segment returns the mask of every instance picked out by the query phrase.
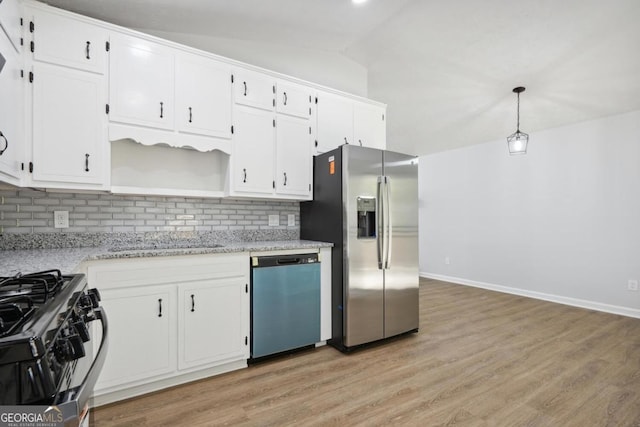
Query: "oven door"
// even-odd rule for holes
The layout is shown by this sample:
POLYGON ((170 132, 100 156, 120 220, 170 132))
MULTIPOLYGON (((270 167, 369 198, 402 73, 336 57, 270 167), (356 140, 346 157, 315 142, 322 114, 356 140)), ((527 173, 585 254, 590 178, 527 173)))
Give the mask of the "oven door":
POLYGON ((97 339, 97 335, 101 335, 100 345, 94 355, 92 339, 84 343, 85 356, 75 361, 56 396, 53 405, 57 406, 62 412, 65 427, 74 427, 87 424, 90 398, 99 375, 102 369, 106 356, 108 344, 108 337, 107 318, 103 307, 93 308, 95 319, 100 321, 101 327, 101 334, 95 334, 91 337, 97 339))

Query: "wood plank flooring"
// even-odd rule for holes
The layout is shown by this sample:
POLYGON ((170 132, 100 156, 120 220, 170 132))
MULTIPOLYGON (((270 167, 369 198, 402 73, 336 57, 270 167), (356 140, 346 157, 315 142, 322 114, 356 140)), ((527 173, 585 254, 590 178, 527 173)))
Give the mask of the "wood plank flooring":
POLYGON ((415 426, 640 426, 640 320, 432 280, 420 279, 420 332, 346 356, 331 347, 324 347, 256 365, 249 368, 99 408, 93 412, 94 426, 208 426, 221 425, 244 426, 415 426))

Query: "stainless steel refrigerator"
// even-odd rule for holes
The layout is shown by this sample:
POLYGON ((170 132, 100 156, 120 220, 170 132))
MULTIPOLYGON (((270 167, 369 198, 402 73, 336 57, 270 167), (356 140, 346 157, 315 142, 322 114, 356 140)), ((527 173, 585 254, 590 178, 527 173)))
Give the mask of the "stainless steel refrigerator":
POLYGON ((314 188, 313 201, 301 203, 301 239, 333 242, 332 259, 332 338, 328 343, 343 351, 348 351, 361 345, 418 330, 419 321, 418 274, 418 161, 416 157, 398 153, 351 145, 345 145, 314 158, 314 188))

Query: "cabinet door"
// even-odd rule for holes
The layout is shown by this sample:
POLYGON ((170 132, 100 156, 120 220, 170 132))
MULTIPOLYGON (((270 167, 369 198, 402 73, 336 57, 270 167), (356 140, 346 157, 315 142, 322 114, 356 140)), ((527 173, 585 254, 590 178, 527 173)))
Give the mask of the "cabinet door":
POLYGON ((194 55, 182 54, 176 57, 176 101, 177 107, 176 114, 177 126, 179 131, 203 135, 226 138, 231 138, 231 72, 230 67, 222 63, 194 55))
POLYGON ((251 106, 267 110, 273 110, 275 103, 275 81, 272 77, 265 74, 247 70, 236 70, 234 73, 234 103, 251 106))
POLYGON ((338 95, 321 92, 318 93, 317 116, 317 143, 316 150, 321 153, 331 150, 346 143, 353 144, 353 105, 352 100, 338 95))
POLYGON ((276 132, 277 144, 276 153, 277 157, 276 166, 276 190, 278 194, 296 195, 305 198, 311 196, 312 145, 309 120, 278 114, 276 132))
POLYGON ((100 289, 103 304, 109 320, 109 347, 104 365, 95 388, 98 391, 128 383, 153 380, 156 376, 173 372, 175 368, 176 352, 175 286, 159 286, 139 287, 131 289, 100 289))
POLYGON ((223 363, 232 360, 243 359, 248 352, 248 335, 247 331, 248 317, 248 294, 245 288, 247 284, 243 277, 223 279, 214 279, 179 285, 179 317, 178 321, 179 329, 178 337, 179 353, 178 364, 179 370, 217 362, 223 363))
POLYGON ((273 183, 275 158, 274 153, 275 131, 273 113, 249 107, 236 106, 234 113, 234 124, 233 152, 231 159, 233 176, 232 183, 234 191, 273 194, 273 183))
POLYGON ((105 165, 108 161, 105 157, 107 143, 104 86, 103 76, 62 67, 36 62, 33 69, 33 156, 33 174, 31 178, 35 181, 48 182, 47 186, 75 188, 75 185, 64 185, 55 183, 93 184, 98 187, 105 184, 105 165))
POLYGON ((385 108, 369 104, 358 102, 354 102, 354 144, 373 148, 386 149, 386 133, 385 108))
POLYGON ((113 35, 111 39, 110 60, 110 91, 109 95, 110 103, 109 119, 114 121, 166 129, 174 129, 174 52, 167 47, 142 39, 121 35, 113 35))
POLYGON ((22 156, 24 148, 23 142, 24 138, 23 126, 24 110, 23 112, 24 102, 23 92, 24 86, 24 80, 21 76, 21 63, 18 53, 7 37, 0 31, 0 63, 4 61, 0 74, 0 130, 1 134, 0 139, 0 181, 5 181, 14 184, 18 184, 20 173, 19 162, 22 156))
POLYGON ((279 113, 291 115, 307 119, 309 119, 311 115, 311 105, 312 100, 311 89, 302 85, 280 80, 277 83, 276 110, 279 113))
POLYGON ((30 25, 33 29, 33 58, 36 60, 80 69, 104 74, 106 62, 106 48, 107 34, 103 28, 64 16, 56 12, 47 12, 35 9, 32 13, 30 25))
POLYGON ((8 35, 11 42, 16 49, 20 49, 20 38, 22 32, 20 6, 18 0, 5 0, 0 2, 0 25, 7 35, 8 35))

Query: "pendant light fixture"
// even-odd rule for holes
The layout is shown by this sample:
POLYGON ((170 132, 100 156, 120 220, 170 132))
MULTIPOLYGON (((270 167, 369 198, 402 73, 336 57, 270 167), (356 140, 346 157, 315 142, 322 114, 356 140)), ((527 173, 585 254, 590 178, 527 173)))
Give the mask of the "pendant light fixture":
POLYGON ((525 87, 517 87, 513 89, 513 92, 517 94, 517 128, 516 132, 509 136, 507 138, 508 147, 510 155, 522 154, 526 154, 529 135, 520 131, 519 126, 519 116, 520 94, 525 91, 525 87))

